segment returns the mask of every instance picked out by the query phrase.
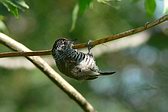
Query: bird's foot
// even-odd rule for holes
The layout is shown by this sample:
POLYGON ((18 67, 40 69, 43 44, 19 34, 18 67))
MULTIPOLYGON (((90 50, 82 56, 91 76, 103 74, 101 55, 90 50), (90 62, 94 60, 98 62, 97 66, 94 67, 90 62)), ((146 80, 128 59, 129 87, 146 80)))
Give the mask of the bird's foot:
POLYGON ((93 56, 91 52, 91 50, 94 46, 90 43, 93 41, 89 40, 87 44, 88 50, 88 54, 92 56, 93 56))

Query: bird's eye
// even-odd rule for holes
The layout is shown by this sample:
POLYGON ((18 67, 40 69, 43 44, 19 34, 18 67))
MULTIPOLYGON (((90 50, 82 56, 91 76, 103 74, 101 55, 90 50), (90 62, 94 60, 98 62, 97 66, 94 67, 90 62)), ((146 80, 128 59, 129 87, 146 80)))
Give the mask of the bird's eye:
POLYGON ((64 40, 63 42, 62 40, 61 44, 65 44, 64 40))

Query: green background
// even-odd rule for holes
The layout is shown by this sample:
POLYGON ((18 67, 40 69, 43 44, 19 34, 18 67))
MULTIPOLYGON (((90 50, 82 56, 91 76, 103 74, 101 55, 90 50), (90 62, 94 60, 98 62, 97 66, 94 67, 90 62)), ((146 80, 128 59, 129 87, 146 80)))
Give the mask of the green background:
MULTIPOLYGON (((137 47, 129 47, 112 52, 105 53, 95 58, 99 67, 103 70, 111 70, 116 71, 116 74, 112 76, 102 77, 92 81, 78 81, 69 78, 63 75, 62 76, 80 92, 99 112, 167 112, 168 110, 167 104, 168 104, 168 45, 167 30, 162 30, 160 25, 145 32, 150 35, 150 39, 145 43, 137 47)), ((6 15, 5 23, 8 28, 8 35, 33 50, 38 50, 51 49, 55 40, 61 37, 66 37, 77 42, 86 42, 89 40, 93 40, 105 37, 109 35, 115 34, 134 28, 144 25, 145 23, 156 19, 163 15, 158 11, 161 7, 157 7, 158 9, 153 17, 146 15, 143 2, 132 2, 129 0, 124 0, 118 3, 112 1, 111 6, 94 2, 91 4, 93 8, 88 8, 83 15, 79 15, 75 28, 71 33, 70 31, 72 20, 72 12, 76 1, 72 0, 64 1, 66 0, 47 0, 43 1, 39 0, 31 0, 26 1, 30 8, 30 9, 20 13, 20 17, 16 18, 7 13, 3 7, 0 7, 0 10, 6 15)), ((12 69, 4 67, 0 67, 0 112, 77 112, 82 112, 81 108, 62 91, 47 78, 41 71, 36 68, 30 69, 21 68, 17 69, 12 69)), ((2 45, 0 45, 0 51, 11 51, 2 45)), ((108 45, 105 44, 98 47, 106 47, 108 50, 108 45)), ((55 65, 51 66, 58 71, 55 65)), ((10 63, 11 65, 15 65, 15 63, 10 63)))

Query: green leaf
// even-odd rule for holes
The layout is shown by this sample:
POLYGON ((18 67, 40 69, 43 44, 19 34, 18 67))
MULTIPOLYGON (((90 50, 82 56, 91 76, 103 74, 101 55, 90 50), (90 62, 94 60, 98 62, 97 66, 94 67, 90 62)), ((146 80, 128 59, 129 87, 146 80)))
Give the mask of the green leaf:
POLYGON ((156 1, 154 0, 145 0, 145 7, 147 15, 152 16, 153 16, 156 8, 156 1))
POLYGON ((77 4, 75 5, 73 10, 72 13, 72 23, 70 31, 73 31, 76 25, 76 20, 77 22, 78 16, 79 16, 83 15, 85 11, 90 5, 90 3, 93 1, 91 0, 79 0, 77 4))
POLYGON ((12 13, 14 16, 18 17, 18 12, 17 5, 16 5, 12 2, 10 0, 6 0, 2 2, 5 7, 6 7, 8 11, 12 13))
POLYGON ((3 23, 4 17, 2 16, 0 16, 0 32, 8 32, 8 30, 4 22, 3 23))
POLYGON ((110 6, 110 3, 109 2, 113 0, 97 0, 97 2, 105 4, 110 6))
POLYGON ((28 9, 29 7, 25 2, 24 0, 0 0, 0 4, 1 3, 6 7, 8 11, 12 13, 14 16, 18 17, 19 16, 18 11, 19 8, 20 10, 24 11, 24 9, 28 9))
POLYGON ((73 10, 72 15, 72 23, 70 31, 73 31, 75 27, 76 22, 78 17, 79 8, 79 4, 76 4, 73 10))
POLYGON ((79 0, 79 14, 82 15, 88 7, 89 7, 92 0, 79 0))
POLYGON ((97 0, 97 2, 103 4, 107 5, 116 9, 119 9, 120 7, 118 3, 122 1, 123 0, 97 0))
POLYGON ((29 7, 25 2, 24 0, 19 0, 15 2, 17 3, 17 4, 22 7, 26 9, 29 9, 29 7))

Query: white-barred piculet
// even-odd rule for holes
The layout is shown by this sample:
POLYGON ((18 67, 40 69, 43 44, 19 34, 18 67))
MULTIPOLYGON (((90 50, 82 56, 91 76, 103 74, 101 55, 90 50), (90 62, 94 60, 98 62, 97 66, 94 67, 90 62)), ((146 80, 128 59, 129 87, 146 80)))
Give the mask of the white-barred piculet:
POLYGON ((52 50, 52 55, 55 60, 57 66, 59 70, 59 71, 68 76, 75 79, 80 80, 90 80, 98 78, 99 76, 110 75, 115 73, 114 71, 106 72, 100 71, 96 64, 96 63, 92 54, 90 51, 91 47, 92 48, 90 44, 89 43, 91 42, 88 42, 88 53, 84 53, 79 51, 76 49, 72 48, 74 42, 69 40, 65 38, 59 38, 61 39, 57 39, 54 44, 52 50))

